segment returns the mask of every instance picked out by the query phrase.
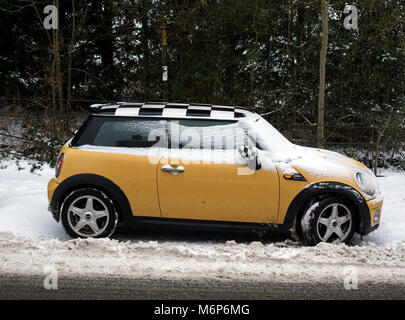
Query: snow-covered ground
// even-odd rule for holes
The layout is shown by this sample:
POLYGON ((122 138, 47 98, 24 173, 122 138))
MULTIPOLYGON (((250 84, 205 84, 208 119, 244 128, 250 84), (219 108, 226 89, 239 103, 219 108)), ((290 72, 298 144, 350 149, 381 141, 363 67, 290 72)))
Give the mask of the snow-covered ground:
POLYGON ((62 227, 53 220, 47 210, 46 186, 54 171, 46 167, 38 174, 31 174, 28 169, 19 172, 14 164, 8 163, 8 167, 0 170, 0 272, 35 273, 42 274, 45 266, 55 266, 59 272, 69 274, 92 274, 113 276, 169 278, 250 279, 265 281, 282 281, 295 282, 318 281, 342 281, 348 271, 347 267, 355 267, 361 281, 405 283, 405 172, 383 171, 378 179, 385 198, 381 228, 365 237, 361 242, 358 236, 351 246, 342 245, 320 244, 315 247, 304 247, 290 241, 280 242, 248 242, 222 241, 152 240, 138 239, 135 234, 124 241, 103 239, 99 240, 69 240, 62 227))
POLYGON ((46 166, 41 171, 34 174, 30 173, 30 167, 25 161, 19 164, 26 169, 18 170, 15 163, 3 161, 2 166, 8 166, 4 169, 0 169, 0 231, 8 231, 32 239, 68 239, 63 229, 60 224, 55 223, 47 211, 47 183, 54 174, 54 170, 46 166))

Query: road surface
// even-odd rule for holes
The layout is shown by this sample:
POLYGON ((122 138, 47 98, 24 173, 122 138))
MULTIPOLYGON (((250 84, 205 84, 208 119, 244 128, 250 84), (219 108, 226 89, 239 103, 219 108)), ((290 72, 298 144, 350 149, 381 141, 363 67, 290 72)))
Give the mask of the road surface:
POLYGON ((186 280, 142 279, 94 277, 69 277, 63 276, 58 279, 58 289, 44 289, 44 275, 34 275, 0 274, 0 299, 117 299, 166 299, 170 300, 193 299, 298 299, 387 299, 405 299, 405 285, 360 283, 357 290, 346 290, 343 284, 319 283, 289 283, 242 281, 186 280))

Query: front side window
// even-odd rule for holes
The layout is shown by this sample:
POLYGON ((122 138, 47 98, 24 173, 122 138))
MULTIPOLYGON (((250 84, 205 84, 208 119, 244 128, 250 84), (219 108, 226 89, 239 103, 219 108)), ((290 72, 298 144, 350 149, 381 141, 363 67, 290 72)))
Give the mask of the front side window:
POLYGON ((183 120, 168 120, 168 128, 170 147, 173 149, 197 149, 220 150, 235 150, 244 145, 252 145, 253 143, 246 131, 239 126, 238 122, 234 121, 202 120, 187 119, 183 120))

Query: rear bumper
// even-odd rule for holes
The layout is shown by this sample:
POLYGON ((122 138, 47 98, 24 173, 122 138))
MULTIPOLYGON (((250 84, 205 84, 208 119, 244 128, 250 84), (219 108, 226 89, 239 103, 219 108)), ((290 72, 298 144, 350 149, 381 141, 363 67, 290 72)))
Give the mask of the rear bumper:
POLYGON ((48 199, 49 203, 48 210, 52 215, 54 219, 58 222, 59 222, 59 209, 57 203, 54 202, 53 196, 56 189, 59 185, 56 181, 55 178, 53 178, 49 181, 47 189, 48 195, 48 199))
POLYGON ((48 211, 52 214, 52 217, 56 220, 54 221, 59 222, 60 218, 59 213, 59 209, 51 202, 48 207, 48 211))

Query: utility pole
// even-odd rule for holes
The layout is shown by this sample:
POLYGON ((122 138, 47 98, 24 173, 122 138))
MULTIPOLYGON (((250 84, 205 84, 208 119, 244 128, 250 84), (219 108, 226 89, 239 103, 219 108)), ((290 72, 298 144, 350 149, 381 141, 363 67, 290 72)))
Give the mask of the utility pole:
POLYGON ((326 59, 328 43, 328 0, 321 0, 322 6, 322 45, 320 57, 320 80, 319 89, 318 110, 317 133, 317 148, 324 148, 324 124, 325 102, 325 86, 326 64, 326 59))
POLYGON ((163 89, 164 91, 163 96, 163 100, 167 102, 168 100, 168 75, 167 54, 167 36, 166 23, 163 23, 162 28, 162 80, 164 83, 163 89))

